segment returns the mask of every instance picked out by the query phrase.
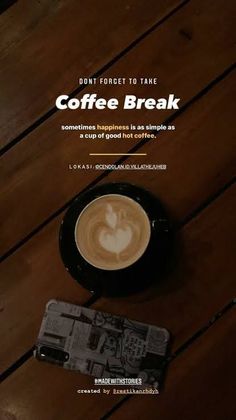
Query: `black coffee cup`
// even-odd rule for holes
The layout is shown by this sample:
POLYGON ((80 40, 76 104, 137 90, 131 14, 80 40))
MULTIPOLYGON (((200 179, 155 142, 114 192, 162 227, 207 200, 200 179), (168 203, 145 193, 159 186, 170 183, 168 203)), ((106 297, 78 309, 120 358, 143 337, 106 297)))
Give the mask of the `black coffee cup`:
POLYGON ((169 242, 169 225, 166 213, 158 199, 149 192, 137 186, 127 183, 109 183, 88 190, 78 195, 66 213, 61 224, 59 240, 60 251, 65 267, 74 278, 84 287, 90 291, 99 295, 114 296, 123 296, 137 292, 145 288, 154 281, 159 281, 163 272, 168 254, 169 242), (97 200, 112 197, 124 197, 130 199, 141 207, 149 221, 150 229, 149 239, 146 247, 142 254, 136 261, 125 267, 114 269, 106 268, 96 265, 84 255, 76 239, 76 227, 82 215, 89 206, 89 205, 97 200))

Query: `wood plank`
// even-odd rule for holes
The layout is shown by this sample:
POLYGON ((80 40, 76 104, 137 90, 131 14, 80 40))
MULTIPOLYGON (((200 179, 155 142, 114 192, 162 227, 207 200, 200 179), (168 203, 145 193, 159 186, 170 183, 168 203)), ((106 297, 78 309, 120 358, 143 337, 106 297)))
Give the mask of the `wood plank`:
MULTIPOLYGON (((151 300, 137 303, 133 299, 125 303, 120 300, 119 305, 113 300, 107 303, 103 300, 96 306, 104 310, 110 309, 114 313, 123 313, 126 305, 126 314, 135 315, 136 319, 153 321, 159 325, 171 326, 171 331, 175 339, 175 346, 181 344, 199 328, 205 325, 215 312, 219 310, 232 294, 234 283, 232 276, 232 268, 234 268, 234 257, 233 234, 235 222, 236 187, 231 187, 217 200, 183 229, 182 238, 185 242, 185 251, 180 258, 179 268, 173 273, 172 282, 166 283, 166 288, 158 291, 158 297, 153 294, 151 300), (227 212, 227 225, 223 218, 227 212)), ((34 419, 41 419, 44 412, 44 420, 55 418, 63 419, 62 415, 66 411, 71 419, 84 418, 84 414, 90 418, 101 418, 102 409, 107 411, 120 400, 121 396, 111 395, 106 400, 100 399, 94 404, 91 396, 81 398, 78 403, 74 393, 76 387, 80 389, 92 387, 92 379, 87 376, 72 373, 56 367, 30 360, 21 367, 2 384, 1 409, 16 416, 20 420, 36 412, 34 419), (88 409, 95 410, 91 413, 88 409)), ((180 400, 178 407, 190 409, 191 404, 186 406, 186 397, 182 403, 183 395, 186 395, 190 386, 190 400, 194 398, 194 383, 200 396, 206 392, 198 384, 205 383, 213 384, 217 374, 215 370, 216 363, 225 351, 225 342, 231 341, 232 335, 232 323, 229 330, 224 324, 222 330, 228 333, 222 337, 219 333, 215 334, 216 342, 210 337, 209 346, 203 343, 199 350, 184 359, 184 353, 172 364, 182 362, 177 370, 170 367, 166 385, 164 393, 159 397, 166 399, 165 406, 169 401, 169 391, 172 399, 177 392, 176 400, 180 400), (212 360, 207 370, 208 361, 211 356, 212 360), (223 349, 218 353, 219 345, 223 349), (194 374, 194 368, 200 375, 194 374), (211 352, 204 356, 206 350, 211 352), (211 383, 211 375, 215 371, 211 383), (186 392, 178 394, 181 390, 186 392)), ((225 359, 221 358, 219 365, 221 375, 218 379, 222 380, 224 369, 231 371, 231 366, 225 366, 225 359)), ((233 356, 233 351, 228 347, 227 356, 233 356)), ((159 402, 156 395, 151 401, 159 402)), ((153 405, 148 412, 153 414, 153 405)), ((228 394, 224 393, 224 400, 228 394)), ((211 398, 215 396, 212 392, 211 398)))
POLYGON ((236 225, 235 215, 236 203, 236 185, 234 184, 208 207, 177 233, 175 262, 168 275, 158 284, 149 289, 146 293, 142 293, 125 299, 115 299, 101 298, 93 305, 97 309, 122 315, 145 322, 166 327, 173 335, 173 350, 175 350, 227 303, 235 297, 235 263, 234 240, 236 225))
MULTIPOLYGON (((61 124, 77 124, 83 116, 83 124, 105 123, 114 124, 114 111, 88 113, 63 112, 53 117, 28 136, 2 158, 2 183, 0 188, 3 204, 0 217, 2 234, 1 253, 5 252, 61 206, 98 176, 97 170, 86 171, 85 177, 78 171, 73 173, 68 170, 68 163, 76 161, 88 163, 113 163, 115 158, 94 158, 88 156, 89 151, 100 152, 108 151, 119 152, 127 152, 135 142, 125 140, 116 142, 98 141, 93 143, 93 150, 91 150, 92 145, 80 140, 77 132, 70 133, 60 130, 61 124), (62 184, 60 188, 55 188, 55 178, 58 185, 62 184), (29 197, 32 203, 29 207, 29 197)), ((232 35, 232 11, 230 3, 225 7, 222 0, 205 2, 201 0, 192 2, 175 14, 131 52, 108 71, 105 76, 113 76, 122 75, 127 76, 159 75, 160 85, 141 89, 125 87, 98 88, 98 93, 106 97, 115 96, 119 97, 128 92, 146 96, 163 96, 175 91, 182 99, 182 105, 188 101, 231 64, 234 57, 232 35), (194 35, 190 41, 184 38, 181 31, 186 25, 186 21, 194 35), (222 19, 227 23, 221 32, 217 29, 222 19), (213 35, 206 38, 204 34, 209 31, 213 35), (146 57, 142 61, 137 58, 146 57), (175 53, 172 52, 175 45, 175 53)), ((172 112, 126 112, 117 110, 115 116, 117 125, 132 122, 158 124, 172 112)), ((158 144, 156 144, 156 156, 158 156, 158 144)), ((171 133, 173 138, 177 133, 171 133)))
POLYGON ((66 370, 57 366, 41 363, 35 360, 30 360, 21 367, 3 383, 1 384, 0 397, 0 416, 1 420, 13 419, 22 420, 30 419, 39 420, 53 420, 51 419, 63 420, 67 419, 76 420, 85 418, 89 420, 100 419, 119 399, 115 396, 102 394, 81 394, 77 393, 77 389, 95 389, 92 379, 84 375, 66 370))
MULTIPOLYGON (((158 172, 142 170, 136 171, 125 170, 115 171, 100 183, 107 183, 110 179, 114 182, 126 182, 137 183, 145 189, 150 189, 159 197, 166 207, 173 223, 178 224, 186 217, 196 210, 197 206, 203 203, 230 180, 235 176, 236 157, 235 144, 236 129, 234 127, 234 96, 236 92, 235 71, 225 79, 175 120, 176 133, 161 132, 156 139, 141 147, 138 152, 146 152, 147 154, 142 163, 151 164, 167 164, 167 170, 158 172)), ((130 165, 137 164, 137 160, 134 156, 127 161, 130 165)))
POLYGON ((39 24, 32 22, 33 30, 29 29, 27 35, 17 42, 0 61, 1 115, 0 119, 1 129, 1 146, 5 145, 29 126, 50 108, 54 106, 55 98, 62 92, 72 92, 77 86, 77 80, 79 76, 87 77, 93 74, 119 53, 128 45, 174 8, 181 1, 177 0, 150 0, 148 8, 144 0, 115 0, 111 2, 107 0, 101 0, 98 9, 97 0, 87 0, 86 5, 76 0, 61 1, 48 2, 47 9, 48 17, 41 20, 39 24))
POLYGON ((66 300, 83 304, 90 298, 91 294, 76 283, 71 278, 64 268, 59 255, 58 248, 58 233, 59 225, 57 219, 45 229, 41 230, 40 234, 34 237, 23 247, 17 253, 17 264, 14 256, 11 264, 2 264, 0 294, 1 338, 2 343, 6 340, 8 344, 1 353, 0 360, 0 372, 2 372, 24 354, 26 350, 30 348, 35 340, 46 302, 53 296, 66 300))
POLYGON ((34 31, 44 20, 49 18, 52 14, 56 13, 63 3, 64 3, 68 0, 55 0, 50 2, 47 0, 23 0, 15 2, 14 7, 10 7, 0 18, 0 54, 1 58, 10 53, 11 48, 15 48, 18 43, 20 43, 34 31))
MULTIPOLYGON (((152 147, 160 147, 160 158, 168 162, 170 174, 157 175, 150 171, 144 174, 140 172, 128 172, 129 180, 140 184, 162 198, 163 202, 177 223, 182 221, 209 197, 222 188, 232 177, 233 166, 231 159, 233 155, 230 137, 228 147, 226 142, 221 142, 225 129, 231 122, 230 101, 228 97, 233 88, 233 77, 229 76, 227 80, 223 81, 179 118, 179 127, 174 139, 170 142, 165 137, 156 144, 151 144, 144 146, 153 153, 152 147), (196 177, 196 156, 201 165, 196 177), (213 146, 215 155, 211 155, 213 146), (205 156, 213 156, 210 160, 205 156), (228 109, 224 114, 223 109, 228 109)), ((36 336, 40 318, 44 309, 44 303, 52 297, 64 299, 75 296, 75 301, 79 302, 80 288, 74 290, 74 283, 65 272, 59 259, 56 240, 62 215, 59 216, 10 257, 3 262, 0 269, 2 281, 0 285, 2 308, 6 308, 1 313, 1 334, 4 338, 4 345, 0 349, 0 360, 4 361, 3 370, 32 346, 36 336), (25 297, 30 291, 35 298, 25 304, 25 297), (14 327, 14 336, 9 334, 14 327), (33 319, 28 315, 34 313, 33 319), (48 271, 43 270, 46 264, 48 271), (52 285, 49 291, 47 284, 52 285), (30 267, 26 271, 22 267, 30 267), (30 261, 38 263, 31 265, 30 261), (17 282, 20 275, 20 283, 17 282), (21 288, 19 293, 19 283, 21 288)), ((117 171, 107 176, 107 181, 117 180, 117 171)), ((116 310, 122 310, 122 306, 119 300, 116 304, 116 310)), ((152 315, 152 304, 146 314, 152 315)), ((136 306, 132 305, 135 317, 136 306)), ((182 281, 180 272, 178 281, 182 281)), ((181 299, 179 305, 182 305, 181 299)))
POLYGON ((112 420, 124 418, 128 420, 137 418, 174 420, 179 419, 188 419, 197 420, 202 419, 213 420, 232 419, 236 417, 235 396, 235 360, 236 342, 233 338, 235 334, 235 308, 234 308, 218 321, 212 327, 186 351, 174 361, 170 365, 166 383, 163 392, 160 396, 137 396, 133 397, 128 401, 110 417, 112 420))
POLYGON ((2 0, 0 4, 0 15, 5 12, 6 12, 7 9, 13 5, 16 1, 17 0, 2 0))

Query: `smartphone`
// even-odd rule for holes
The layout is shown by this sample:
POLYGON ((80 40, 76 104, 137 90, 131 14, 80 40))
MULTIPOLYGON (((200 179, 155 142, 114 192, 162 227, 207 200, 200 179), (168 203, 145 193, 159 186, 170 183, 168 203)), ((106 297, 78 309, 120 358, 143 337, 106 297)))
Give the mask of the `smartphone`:
POLYGON ((123 384, 135 384, 142 387, 154 388, 159 391, 166 364, 170 334, 166 329, 111 314, 56 300, 51 300, 47 303, 34 352, 34 356, 39 360, 58 364, 66 368, 74 370, 100 378, 98 383, 105 384, 122 384, 121 378, 128 378, 123 384), (111 378, 117 378, 112 383, 111 378), (103 380, 110 378, 109 382, 103 380))

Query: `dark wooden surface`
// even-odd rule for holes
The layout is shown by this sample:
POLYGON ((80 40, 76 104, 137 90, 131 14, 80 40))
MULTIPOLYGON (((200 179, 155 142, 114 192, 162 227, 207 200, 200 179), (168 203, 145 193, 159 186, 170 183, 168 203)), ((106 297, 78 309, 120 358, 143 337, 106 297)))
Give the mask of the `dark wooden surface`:
MULTIPOLYGON (((235 309, 230 303, 235 296, 235 230, 236 189, 234 183, 236 158, 235 153, 235 72, 233 65, 235 58, 234 1, 212 0, 173 1, 101 1, 99 8, 96 1, 80 2, 71 0, 37 1, 22 0, 15 3, 0 16, 1 145, 5 147, 1 159, 1 236, 0 249, 2 254, 0 292, 0 370, 4 377, 0 390, 0 420, 46 420, 118 418, 139 419, 233 419, 236 415, 233 397, 233 367, 235 347, 233 332, 235 321, 235 309), (72 198, 91 183, 129 180, 141 185, 160 197, 170 214, 176 233, 176 247, 172 264, 164 283, 132 297, 120 299, 99 299, 92 304, 94 308, 167 327, 173 335, 172 351, 179 355, 170 363, 165 387, 159 397, 132 397, 127 400, 121 395, 82 396, 76 393, 77 389, 94 387, 90 377, 34 361, 30 350, 36 339, 45 304, 51 297, 82 304, 88 302, 90 293, 74 282, 64 268, 58 252, 58 231, 64 212, 72 198), (62 133, 59 128, 62 123, 114 123, 114 113, 108 111, 88 113, 74 112, 50 113, 58 93, 71 93, 77 86, 77 77, 101 72, 104 77, 158 76, 160 83, 152 88, 152 97, 158 97, 173 92, 181 97, 181 112, 174 114, 169 111, 155 114, 146 111, 141 113, 116 111, 116 123, 124 124, 134 122, 158 124, 171 117, 177 129, 172 133, 161 133, 155 139, 144 144, 132 141, 109 142, 109 152, 127 152, 136 144, 138 151, 147 153, 143 163, 167 163, 167 172, 119 171, 105 173, 89 171, 84 174, 69 171, 67 165, 79 157, 81 161, 92 162, 94 158, 87 156, 91 145, 78 141, 76 133, 62 133), (226 306, 221 318, 216 317, 210 328, 208 322, 226 306)), ((127 93, 149 96, 150 87, 112 87, 96 87, 99 96, 122 96, 127 93)), ((108 143, 95 143, 93 152, 107 151, 108 143)), ((102 157, 95 162, 113 163, 116 157, 102 157)), ((136 163, 138 158, 128 157, 126 163, 136 163)), ((88 86, 78 96, 95 89, 88 86)))
MULTIPOLYGON (((77 140, 78 133, 60 131, 59 128, 62 123, 77 124, 79 120, 85 124, 102 123, 114 123, 114 112, 107 110, 83 114, 79 112, 65 112, 56 114, 35 130, 4 155, 2 159, 2 175, 0 185, 0 191, 3 198, 0 221, 2 236, 0 252, 5 253, 46 219, 98 176, 95 171, 86 171, 86 176, 68 171, 68 162, 73 162, 78 159, 89 163, 94 162, 94 158, 88 156, 88 145, 77 140), (34 202, 38 212, 32 212, 28 202, 30 196, 34 202), (54 178, 62 183, 62 187, 55 189, 54 178), (12 229, 7 228, 10 221, 12 229), (18 223, 24 217, 24 223, 18 223)), ((171 17, 118 62, 106 73, 107 77, 121 75, 128 77, 133 75, 139 77, 144 74, 152 76, 158 72, 160 85, 142 89, 126 86, 105 88, 101 87, 96 89, 99 95, 120 97, 128 92, 146 96, 152 95, 157 97, 174 92, 180 96, 182 106, 188 102, 233 63, 235 48, 232 38, 233 24, 231 20, 233 5, 222 9, 222 1, 210 1, 208 6, 203 0, 194 0, 184 7, 171 17), (186 26, 186 20, 195 36, 188 40, 181 33, 186 26), (221 32, 217 30, 223 17, 228 23, 221 32), (212 36, 206 41, 202 33, 210 30, 212 36), (138 60, 138 56, 146 59, 138 60)), ((115 116, 116 122, 122 124, 139 121, 153 124, 153 114, 149 112, 124 112, 118 109, 115 116)), ((110 143, 109 151, 118 152, 127 152, 134 144, 133 140, 110 143)), ((93 152, 103 152, 107 150, 107 142, 97 142, 93 147, 93 152)), ((170 115, 169 110, 156 114, 154 120, 157 125, 170 115)), ((115 158, 109 157, 96 158, 96 162, 113 162, 115 158)), ((233 97, 227 97, 226 101, 230 100, 229 119, 232 115, 233 97)), ((85 91, 93 91, 93 86, 85 91)), ((176 129, 178 136, 181 130, 176 129)))
MULTIPOLYGON (((169 134, 162 134, 157 142, 152 142, 142 148, 148 152, 149 160, 156 162, 154 158, 158 152, 158 159, 167 163, 169 168, 167 172, 158 176, 154 173, 140 173, 139 184, 146 188, 150 189, 161 198, 176 224, 181 224, 200 206, 221 189, 230 181, 233 175, 233 136, 228 136, 227 142, 220 141, 229 124, 233 124, 233 114, 230 110, 229 96, 233 92, 235 84, 233 75, 229 75, 224 82, 218 84, 176 120, 177 129, 173 139, 169 142, 169 134), (178 162, 175 157, 180 147, 185 152, 179 155, 178 162), (214 155, 210 160, 204 158, 211 153, 214 147, 214 155), (208 142, 202 142, 202 138, 207 134, 208 142), (201 165, 195 166, 196 159, 201 165), (176 184, 182 187, 176 188, 176 184)), ((16 357, 16 359, 31 346, 42 315, 42 308, 52 295, 62 299, 66 297, 70 300, 74 300, 74 295, 78 289, 78 298, 88 299, 88 294, 83 289, 73 283, 66 287, 70 278, 63 268, 58 252, 57 242, 59 225, 64 214, 60 214, 53 222, 48 224, 2 263, 1 268, 4 301, 3 305, 5 309, 1 314, 3 322, 2 329, 5 337, 5 344, 0 351, 7 367, 16 357), (24 301, 29 289, 32 297, 26 308, 24 301), (13 327, 15 332, 13 337, 8 333, 13 327), (19 296, 19 283, 22 291, 19 296)), ((124 173, 116 171, 105 177, 103 182, 112 181, 124 181, 128 178, 132 182, 136 182, 137 172, 124 173)), ((132 156, 129 161, 135 160, 132 156)))
POLYGON ((139 396, 132 398, 109 418, 116 420, 123 418, 131 420, 135 418, 175 420, 181 418, 211 420, 234 419, 235 415, 235 406, 233 402, 235 394, 235 376, 236 372, 235 365, 231 362, 234 360, 236 348, 233 338, 235 331, 236 314, 234 310, 230 310, 227 314, 208 330, 205 335, 172 362, 167 379, 164 392, 159 397, 143 396, 139 396), (167 398, 165 394, 169 394, 167 398))
POLYGON ((12 13, 15 17, 8 24, 14 24, 14 20, 22 19, 21 13, 27 9, 30 15, 31 23, 28 27, 20 29, 24 32, 23 38, 16 37, 18 42, 10 41, 8 47, 4 42, 5 53, 0 64, 0 85, 4 105, 1 109, 1 146, 4 146, 20 134, 55 105, 55 99, 61 92, 69 93, 77 88, 77 79, 82 73, 85 78, 91 76, 108 63, 125 48, 178 5, 181 0, 149 0, 148 8, 142 0, 131 0, 127 1, 113 0, 103 0, 99 9, 96 0, 89 0, 82 2, 75 0, 58 0, 52 2, 45 0, 40 5, 35 5, 36 1, 27 0, 24 4, 13 5, 8 14, 12 13))

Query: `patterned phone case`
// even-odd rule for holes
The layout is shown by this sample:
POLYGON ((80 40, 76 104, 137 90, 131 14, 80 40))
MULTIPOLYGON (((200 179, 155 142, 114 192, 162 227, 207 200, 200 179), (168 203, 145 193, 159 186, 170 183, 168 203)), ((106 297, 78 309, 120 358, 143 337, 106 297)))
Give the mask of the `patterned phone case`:
POLYGON ((34 354, 37 359, 58 364, 66 368, 74 370, 100 378, 139 378, 135 383, 145 387, 159 389, 166 362, 166 358, 169 339, 169 333, 166 329, 142 323, 118 316, 55 300, 51 300, 47 303, 34 354))

